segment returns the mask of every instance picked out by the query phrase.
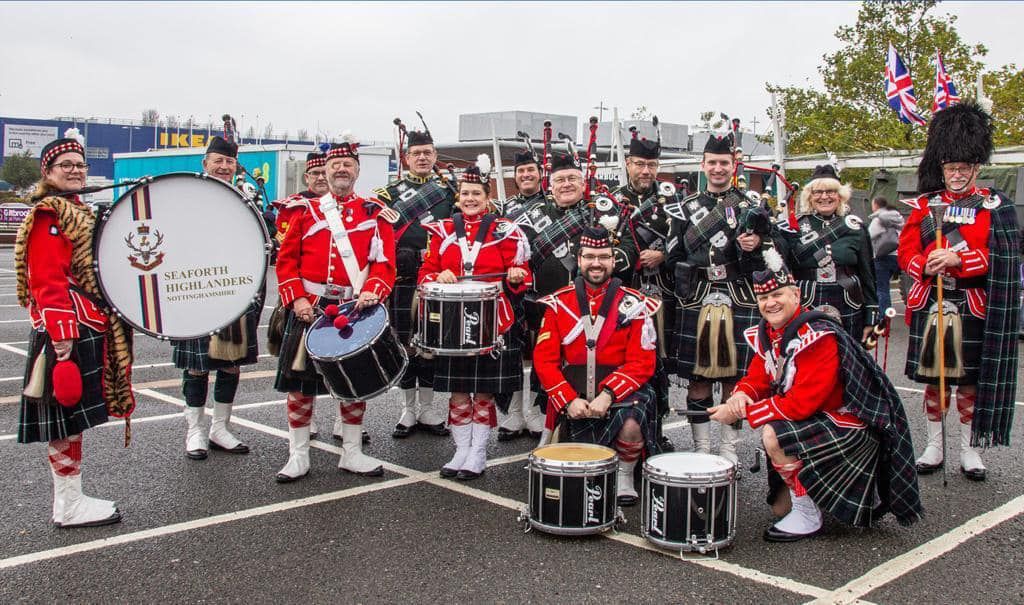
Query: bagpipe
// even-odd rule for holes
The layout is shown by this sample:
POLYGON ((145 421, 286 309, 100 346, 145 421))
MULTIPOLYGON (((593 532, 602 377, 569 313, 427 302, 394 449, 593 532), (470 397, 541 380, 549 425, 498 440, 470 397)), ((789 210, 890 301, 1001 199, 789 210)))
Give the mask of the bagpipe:
MULTIPOLYGON (((241 191, 252 201, 262 208, 262 201, 269 199, 265 187, 265 179, 257 170, 255 175, 249 172, 241 162, 237 160, 238 174, 235 185, 241 191), (245 180, 246 176, 253 180, 252 184, 245 180)), ((224 113, 222 117, 224 139, 237 145, 241 144, 240 138, 238 134, 236 121, 230 114, 224 113)))

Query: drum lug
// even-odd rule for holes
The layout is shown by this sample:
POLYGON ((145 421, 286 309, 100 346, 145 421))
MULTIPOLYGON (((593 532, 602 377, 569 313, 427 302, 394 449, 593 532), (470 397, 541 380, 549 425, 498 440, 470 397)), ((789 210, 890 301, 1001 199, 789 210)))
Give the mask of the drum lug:
POLYGON ((524 533, 528 533, 532 530, 532 526, 529 522, 529 509, 525 506, 520 512, 517 518, 517 522, 524 525, 524 533))
POLYGON ((615 521, 612 527, 613 531, 617 531, 628 524, 627 519, 621 507, 616 507, 615 521))

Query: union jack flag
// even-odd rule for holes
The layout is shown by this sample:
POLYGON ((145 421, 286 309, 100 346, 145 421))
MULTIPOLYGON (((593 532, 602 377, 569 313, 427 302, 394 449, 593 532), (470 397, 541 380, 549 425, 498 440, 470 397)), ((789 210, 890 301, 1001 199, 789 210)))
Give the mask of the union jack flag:
POLYGON ((940 53, 937 50, 936 57, 936 77, 934 98, 932 108, 932 114, 956 104, 960 101, 956 88, 951 78, 947 73, 940 53))
POLYGON ((917 113, 916 99, 911 76, 903 61, 898 55, 894 47, 890 44, 885 68, 886 92, 888 103, 893 110, 897 112, 901 121, 910 124, 926 125, 925 119, 917 113))

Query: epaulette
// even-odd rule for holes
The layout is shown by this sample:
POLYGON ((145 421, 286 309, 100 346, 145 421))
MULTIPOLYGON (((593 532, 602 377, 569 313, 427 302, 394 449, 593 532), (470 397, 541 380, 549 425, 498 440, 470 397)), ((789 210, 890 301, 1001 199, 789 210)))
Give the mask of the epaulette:
POLYGON ((640 317, 649 317, 656 313, 661 306, 661 301, 654 298, 646 296, 639 291, 628 287, 623 286, 619 289, 625 294, 619 304, 618 310, 621 318, 628 321, 640 317))
POLYGON ((379 218, 389 223, 393 224, 401 218, 398 212, 391 208, 383 201, 375 197, 369 197, 364 200, 364 207, 372 217, 379 218))
POLYGON ((377 198, 387 203, 391 203, 393 201, 390 194, 386 188, 378 188, 373 190, 373 192, 377 198))
POLYGON ((914 209, 919 210, 927 207, 928 201, 932 195, 939 194, 939 192, 923 195, 916 198, 903 198, 898 201, 914 209))

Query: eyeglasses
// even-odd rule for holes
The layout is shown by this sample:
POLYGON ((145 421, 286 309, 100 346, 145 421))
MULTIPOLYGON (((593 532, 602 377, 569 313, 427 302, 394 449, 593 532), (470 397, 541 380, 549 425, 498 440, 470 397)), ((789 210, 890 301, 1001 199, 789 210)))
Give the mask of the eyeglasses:
POLYGON ((812 196, 820 197, 827 196, 838 196, 838 190, 812 190, 811 192, 812 196))
POLYGON ((313 179, 324 177, 326 176, 326 170, 312 170, 305 173, 313 179))
POLYGON ((656 160, 647 161, 635 160, 631 159, 629 162, 638 168, 642 169, 657 170, 659 166, 659 162, 656 160))
POLYGON ((589 263, 594 261, 607 262, 612 261, 614 257, 612 254, 605 254, 599 255, 585 254, 581 255, 581 259, 585 262, 589 263))
POLYGON ((974 169, 974 165, 968 164, 947 164, 942 166, 943 172, 947 174, 956 174, 969 175, 974 169))
POLYGON ((583 179, 579 176, 573 175, 572 176, 562 177, 557 177, 552 179, 552 185, 559 185, 569 183, 581 183, 583 179))
POLYGON ((89 169, 89 164, 85 163, 76 163, 68 161, 53 165, 59 168, 64 172, 70 172, 75 169, 84 171, 89 169))
POLYGON ((406 154, 409 157, 429 157, 436 153, 434 150, 421 150, 410 152, 406 154))

